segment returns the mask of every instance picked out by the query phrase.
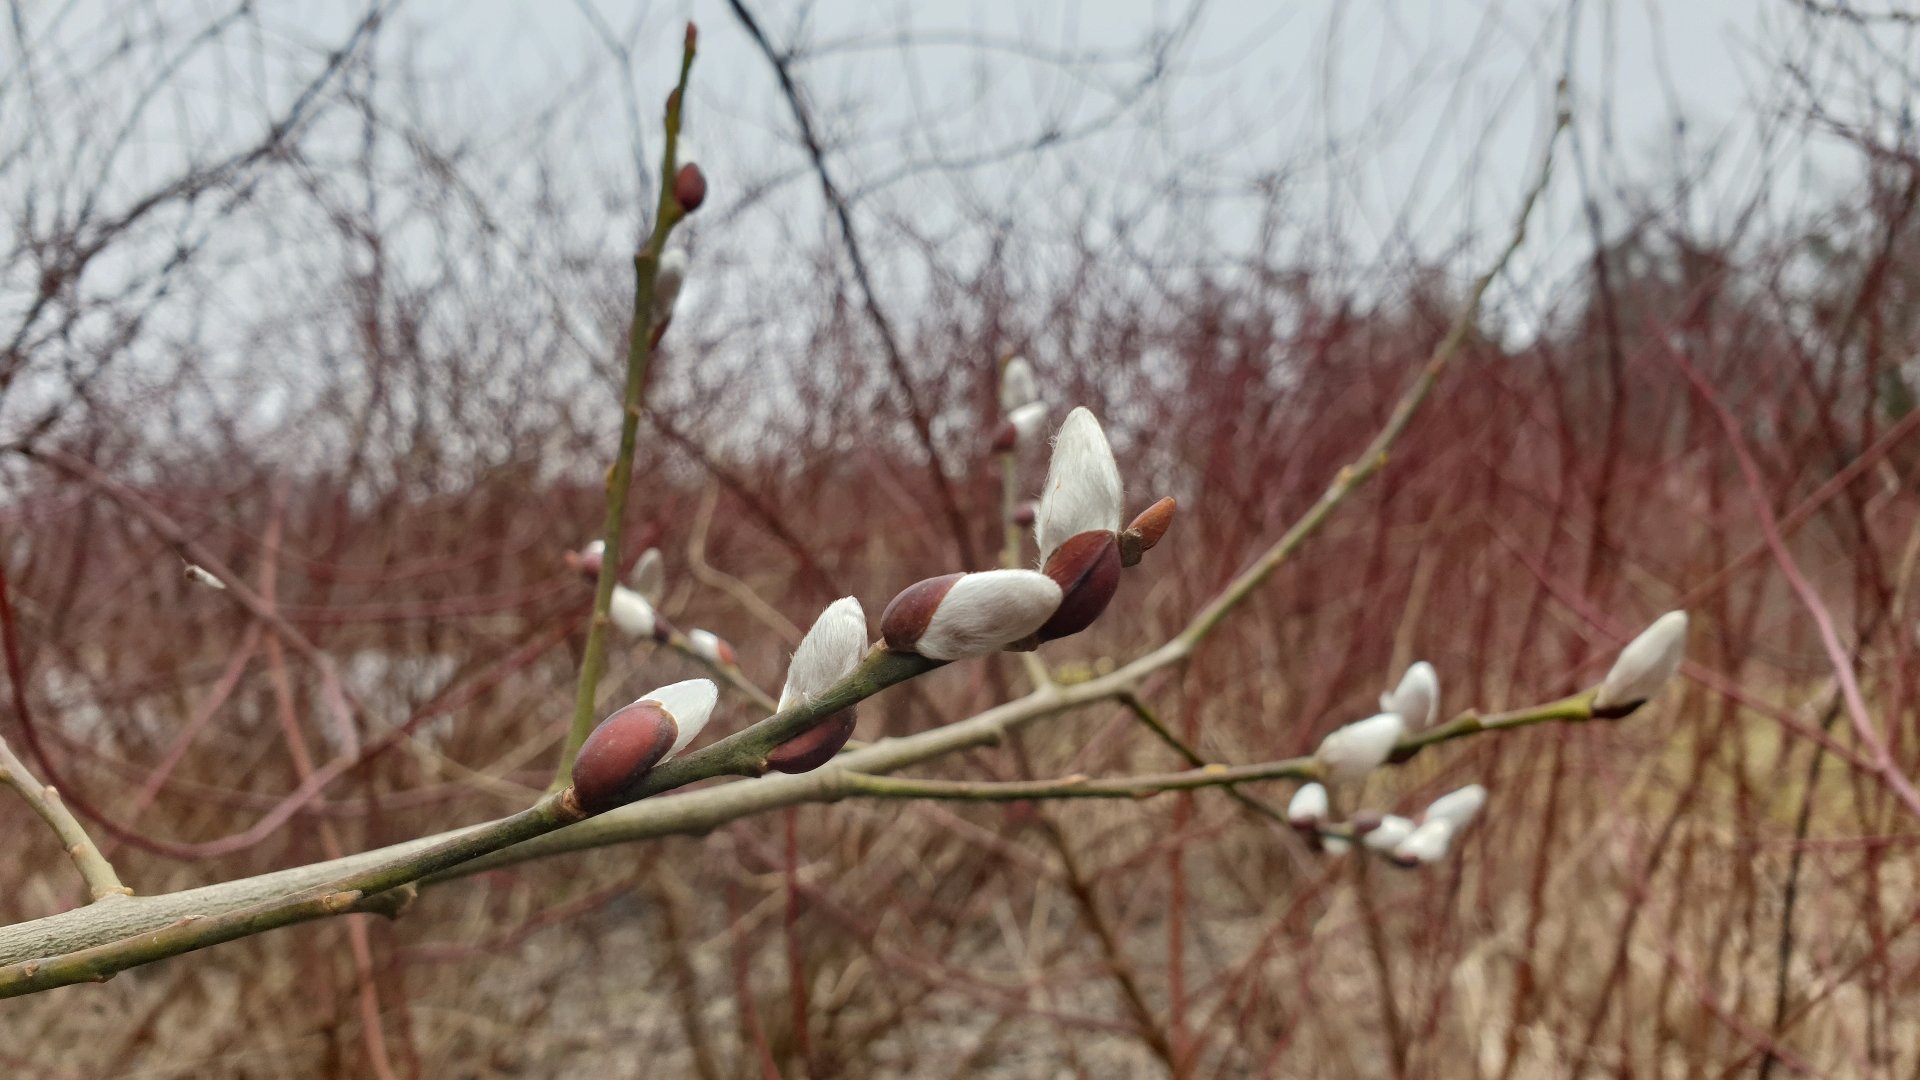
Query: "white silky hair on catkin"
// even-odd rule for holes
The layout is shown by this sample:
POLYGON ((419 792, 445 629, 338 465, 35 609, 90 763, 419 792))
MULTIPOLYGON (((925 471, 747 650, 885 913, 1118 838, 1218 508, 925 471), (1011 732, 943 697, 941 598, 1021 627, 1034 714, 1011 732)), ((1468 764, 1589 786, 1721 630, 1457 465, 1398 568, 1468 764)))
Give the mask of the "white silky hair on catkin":
POLYGON ((1605 678, 1594 703, 1595 708, 1623 705, 1649 700, 1673 677, 1684 658, 1688 621, 1685 611, 1673 611, 1662 615, 1623 649, 1605 678))
POLYGON ((1471 822, 1485 804, 1487 793, 1483 785, 1473 784, 1451 792, 1434 800, 1423 814, 1423 821, 1445 820, 1455 831, 1461 829, 1471 822))
POLYGON ((1114 456, 1098 421, 1086 407, 1076 407, 1065 419, 1056 437, 1047 477, 1036 515, 1035 534, 1043 562, 1059 545, 1076 534, 1089 531, 1118 531, 1121 525, 1122 483, 1114 456))
POLYGON ((677 726, 678 733, 675 741, 661 760, 665 761, 677 754, 694 740, 708 722, 717 703, 717 687, 713 681, 706 679, 692 679, 668 685, 643 695, 639 700, 656 702, 672 716, 677 726))
POLYGON ((1015 356, 1008 361, 1002 371, 999 390, 999 398, 1002 412, 1010 418, 1017 410, 1037 402, 1039 397, 1036 378, 1031 364, 1023 357, 1015 356))
POLYGON ((683 286, 688 268, 688 257, 685 251, 679 248, 671 248, 660 256, 654 287, 654 310, 657 319, 671 314, 683 286))
POLYGON ((855 669, 866 652, 868 642, 866 616, 857 598, 844 597, 829 605, 816 619, 793 654, 777 708, 783 711, 828 689, 855 669))
POLYGON ((1318 783, 1307 783, 1297 790, 1292 797, 1286 811, 1289 822, 1297 826, 1310 826, 1325 821, 1330 811, 1329 797, 1326 788, 1318 783))
POLYGON ((1386 815, 1376 828, 1363 835, 1362 841, 1365 846, 1372 850, 1383 852, 1392 852, 1416 830, 1416 824, 1410 819, 1397 815, 1386 815))
POLYGON ((1393 849, 1392 854, 1399 860, 1429 864, 1437 862, 1444 858, 1448 852, 1454 833, 1452 825, 1444 820, 1432 820, 1419 826, 1393 849))
POLYGON ((1030 442, 1040 431, 1048 415, 1048 408, 1044 402, 1030 402, 1011 411, 1008 415, 1008 421, 1013 425, 1017 442, 1023 444, 1030 442))
POLYGON ((609 615, 614 625, 626 634, 639 637, 651 636, 655 632, 656 618, 652 605, 639 593, 623 585, 616 584, 610 602, 609 615))
POLYGON ((953 660, 988 654, 1034 633, 1056 612, 1064 596, 1059 585, 1044 574, 1027 570, 994 570, 966 574, 957 580, 940 601, 913 649, 930 659, 953 660))
POLYGON ((1315 756, 1327 770, 1329 777, 1339 780, 1356 780, 1364 777, 1387 760, 1399 739, 1406 731, 1405 721, 1397 713, 1381 713, 1367 719, 1348 724, 1328 734, 1315 751, 1315 756))
POLYGON ((1439 685, 1436 671, 1431 663, 1419 661, 1410 666, 1395 689, 1381 695, 1380 704, 1382 711, 1399 714, 1411 730, 1420 730, 1431 725, 1438 715, 1439 703, 1439 685))
POLYGON ((696 654, 711 662, 723 663, 720 646, 720 639, 713 632, 703 629, 693 629, 687 635, 689 648, 696 654))
POLYGON ((658 549, 649 547, 638 559, 631 575, 632 588, 651 603, 658 603, 665 592, 665 573, 663 557, 658 549))

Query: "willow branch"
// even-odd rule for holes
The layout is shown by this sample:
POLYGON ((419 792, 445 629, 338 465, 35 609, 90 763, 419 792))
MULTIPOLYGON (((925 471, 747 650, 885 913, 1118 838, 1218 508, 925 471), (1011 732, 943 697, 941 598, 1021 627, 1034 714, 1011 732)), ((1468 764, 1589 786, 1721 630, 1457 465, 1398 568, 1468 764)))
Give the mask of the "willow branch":
POLYGON ((675 197, 677 147, 691 66, 695 55, 696 35, 689 23, 676 90, 670 95, 665 116, 665 133, 660 190, 652 237, 635 259, 635 287, 622 407, 619 449, 608 476, 606 513, 601 535, 604 547, 597 579, 594 605, 578 681, 573 717, 551 787, 556 792, 568 786, 578 751, 597 720, 597 687, 604 672, 611 603, 620 564, 620 547, 629 492, 632 484, 638 427, 650 361, 656 341, 654 296, 659 262, 671 231, 685 213, 675 197))

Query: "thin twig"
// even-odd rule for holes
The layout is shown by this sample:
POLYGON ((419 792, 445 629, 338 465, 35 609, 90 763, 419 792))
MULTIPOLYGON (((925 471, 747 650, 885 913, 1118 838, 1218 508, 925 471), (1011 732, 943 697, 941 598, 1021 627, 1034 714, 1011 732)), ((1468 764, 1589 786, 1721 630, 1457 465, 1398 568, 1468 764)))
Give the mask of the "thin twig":
MULTIPOLYGON (((132 890, 121 883, 116 872, 52 785, 41 785, 2 737, 0 741, 0 781, 13 788, 55 833, 85 882, 93 901, 132 895, 132 890)), ((0 630, 4 630, 4 651, 15 714, 24 720, 29 709, 14 614, 4 566, 0 566, 0 630)))
POLYGON ((684 43, 677 87, 668 102, 665 117, 665 144, 662 156, 661 184, 652 237, 635 259, 635 285, 618 453, 608 474, 606 514, 601 536, 604 547, 597 581, 593 611, 580 670, 573 717, 550 790, 558 792, 570 783, 574 760, 597 718, 597 687, 604 671, 611 603, 618 572, 626 506, 633 479, 634 461, 645 386, 655 341, 655 281, 668 236, 684 214, 675 196, 676 155, 690 71, 696 48, 696 37, 691 23, 684 43))

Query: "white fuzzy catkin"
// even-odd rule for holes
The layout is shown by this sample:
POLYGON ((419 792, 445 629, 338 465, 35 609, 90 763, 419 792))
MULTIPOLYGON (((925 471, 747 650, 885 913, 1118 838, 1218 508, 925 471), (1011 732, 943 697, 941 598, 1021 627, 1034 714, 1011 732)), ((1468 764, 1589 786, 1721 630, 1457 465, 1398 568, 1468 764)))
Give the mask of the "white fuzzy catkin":
POLYGON ((665 592, 665 573, 663 557, 657 548, 648 548, 639 558, 630 576, 633 589, 651 603, 658 604, 665 592))
POLYGON ((689 649, 695 654, 712 663, 719 664, 728 663, 723 655, 721 639, 713 632, 703 629, 692 629, 687 635, 689 649))
POLYGON ((1454 831, 1452 826, 1444 820, 1433 820, 1422 824, 1397 845, 1392 851, 1392 855, 1397 861, 1410 864, 1429 864, 1437 862, 1444 858, 1449 850, 1454 831))
POLYGON ((1425 661, 1419 661, 1410 666, 1395 689, 1381 695, 1380 706, 1383 712, 1395 713, 1401 716, 1411 731, 1417 731, 1431 725, 1438 715, 1440 695, 1437 673, 1432 665, 1425 661))
POLYGON ((1307 783, 1297 790, 1287 806, 1287 818, 1290 824, 1303 828, 1319 825, 1326 820, 1330 811, 1328 793, 1325 787, 1318 783, 1307 783))
POLYGON ((1422 816, 1423 822, 1446 821, 1453 830, 1460 830, 1472 821, 1485 804, 1487 793, 1483 785, 1474 784, 1456 790, 1440 797, 1430 804, 1422 816))
POLYGON ((651 604, 637 592, 623 585, 615 584, 609 608, 609 615, 614 625, 629 636, 648 637, 654 634, 658 620, 651 604))
POLYGON ((660 256, 654 287, 654 315, 656 320, 663 319, 671 314, 684 283, 688 267, 688 257, 683 249, 671 248, 660 256))
POLYGON ((781 712, 832 687, 857 667, 868 647, 867 624, 863 609, 855 597, 844 597, 829 605, 816 619, 793 654, 778 704, 781 712))
POLYGON ((1063 598, 1061 587, 1045 574, 1027 570, 995 570, 965 574, 954 583, 940 601, 914 646, 914 651, 933 660, 953 660, 989 654, 1036 632, 1058 608, 1063 598))
POLYGON ((1355 780, 1363 778, 1386 761, 1406 729, 1405 721, 1397 713, 1381 713, 1367 719, 1348 724, 1328 734, 1315 751, 1315 757, 1326 770, 1329 778, 1337 780, 1355 780))
POLYGON ((185 568, 185 575, 187 579, 201 585, 212 589, 225 591, 226 586, 222 581, 204 568, 196 564, 188 564, 185 568))
POLYGON ((656 702, 675 720, 678 732, 675 741, 661 760, 665 761, 677 754, 694 740, 707 723, 717 702, 717 686, 709 679, 694 679, 671 684, 644 695, 639 700, 656 702))
POLYGON ((999 398, 1002 412, 1011 418, 1016 411, 1038 401, 1038 387, 1033 368, 1024 357, 1016 356, 1008 361, 1002 371, 999 390, 999 398))
POLYGON ((1323 850, 1329 855, 1343 855, 1349 852, 1352 846, 1350 841, 1342 837, 1336 836, 1323 836, 1320 841, 1323 850))
POLYGON ((1684 658, 1688 620, 1685 611, 1672 611, 1661 616, 1624 648, 1605 678, 1594 703, 1596 709, 1636 704, 1650 699, 1673 677, 1684 658))
POLYGON ((1393 851, 1415 831, 1417 825, 1411 819, 1396 815, 1388 815, 1383 818, 1378 826, 1362 836, 1362 843, 1369 849, 1385 853, 1393 851))
POLYGON ((1008 413, 1007 419, 1013 425, 1017 444, 1024 445, 1029 443, 1041 430, 1049 411, 1045 403, 1036 401, 1019 406, 1008 413))
POLYGON ((1089 531, 1118 531, 1121 525, 1122 503, 1122 483, 1113 454, 1099 422, 1086 407, 1076 407, 1065 419, 1056 437, 1048 473, 1036 514, 1035 533, 1043 562, 1059 545, 1076 534, 1089 531))

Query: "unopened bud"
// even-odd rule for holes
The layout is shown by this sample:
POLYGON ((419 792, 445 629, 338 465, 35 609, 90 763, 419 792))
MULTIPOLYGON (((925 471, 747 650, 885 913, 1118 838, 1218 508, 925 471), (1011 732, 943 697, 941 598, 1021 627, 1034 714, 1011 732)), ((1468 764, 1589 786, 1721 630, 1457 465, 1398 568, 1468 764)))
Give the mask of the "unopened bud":
POLYGON ((826 764, 845 746, 854 731, 856 721, 855 708, 849 707, 831 714, 809 730, 775 748, 767 757, 769 768, 778 772, 796 774, 807 772, 826 764))
POLYGON ((710 680, 698 679, 673 684, 656 690, 605 718, 585 739, 574 764, 573 785, 581 806, 592 814, 617 806, 630 796, 652 768, 686 748, 705 726, 717 702, 717 688, 710 680))
POLYGON ((882 635, 889 649, 916 653, 931 659, 948 661, 990 653, 1033 635, 1059 608, 1064 597, 1059 585, 1045 574, 1026 570, 996 570, 973 573, 956 573, 923 580, 897 594, 882 614, 882 635))
POLYGON ((1383 711, 1398 714, 1405 722, 1409 730, 1418 731, 1430 726, 1437 717, 1439 706, 1439 687, 1436 670, 1427 661, 1419 661, 1410 666, 1395 689, 1381 695, 1380 706, 1383 711))
POLYGON ((615 584, 608 613, 614 625, 628 635, 638 637, 657 637, 665 625, 651 604, 640 593, 623 585, 615 584))
POLYGON ((656 321, 663 321, 671 315, 683 286, 688 266, 688 257, 685 251, 679 248, 671 248, 660 256, 655 278, 653 307, 656 321))
POLYGON ((1010 453, 1017 447, 1019 440, 1018 430, 1011 420, 1004 420, 996 431, 990 446, 992 452, 998 454, 1010 453))
POLYGON ((1366 832, 1362 838, 1362 844, 1372 850, 1382 852, 1391 852, 1415 831, 1416 825, 1411 819, 1397 815, 1384 815, 1374 828, 1366 832))
POLYGON ((1117 539, 1112 532, 1087 532, 1072 537, 1061 543, 1047 559, 1041 571, 1060 586, 1063 598, 1057 609, 1038 630, 1039 640, 1043 642, 1075 634, 1086 628, 1102 614, 1117 590, 1122 567, 1117 539))
POLYGON ((1484 787, 1474 784, 1456 790, 1440 797, 1430 804, 1422 816, 1423 822, 1444 821, 1455 831, 1465 828, 1474 818, 1485 804, 1487 793, 1484 787))
POLYGON ((1311 829, 1325 823, 1330 811, 1328 790, 1320 783, 1308 783, 1299 788, 1289 802, 1286 813, 1290 824, 1299 829, 1311 829))
POLYGON ((1138 564, 1144 552, 1156 546, 1170 527, 1178 505, 1173 497, 1163 497, 1141 512, 1119 535, 1120 550, 1124 567, 1138 564))
POLYGON ((792 657, 777 708, 782 711, 807 701, 831 688, 855 669, 866 651, 868 642, 864 612, 856 597, 844 597, 828 606, 808 630, 792 657))
POLYGON ((1430 820, 1412 831, 1390 853, 1395 862, 1408 867, 1434 863, 1444 859, 1448 852, 1454 833, 1453 825, 1444 820, 1430 820))
POLYGON ((737 656, 732 646, 712 632, 704 629, 694 629, 687 634, 688 648, 696 655, 712 663, 724 666, 734 666, 737 662, 737 656))
POLYGON ((1023 357, 1016 356, 1009 359, 1002 369, 999 390, 999 401, 1002 413, 1010 415, 1023 407, 1037 402, 1039 397, 1036 378, 1031 364, 1023 357))
POLYGON ((689 161, 680 167, 674 179, 674 195, 683 211, 690 213, 698 209, 707 196, 707 182, 701 169, 696 163, 689 161))
POLYGON ((1332 780, 1360 780, 1388 759, 1406 729, 1402 717, 1393 713, 1381 713, 1367 719, 1348 724, 1328 734, 1315 751, 1315 756, 1332 780))
POLYGON ((1085 407, 1077 407, 1068 415, 1057 435, 1036 519, 1036 538, 1043 560, 1069 538, 1085 532, 1118 532, 1120 525, 1122 492, 1120 475, 1110 447, 1097 419, 1085 407))
POLYGON ((1025 500, 1016 506, 1013 516, 1013 523, 1021 527, 1030 527, 1034 524, 1037 507, 1037 503, 1031 500, 1025 500))
POLYGON ((186 579, 202 586, 216 590, 226 590, 226 585, 221 580, 204 568, 196 564, 187 564, 184 568, 184 575, 186 579))
POLYGON ((1663 614, 1624 648, 1605 678, 1593 704, 1594 715, 1611 718, 1627 715, 1653 696, 1674 676, 1684 658, 1688 616, 1682 610, 1663 614))

